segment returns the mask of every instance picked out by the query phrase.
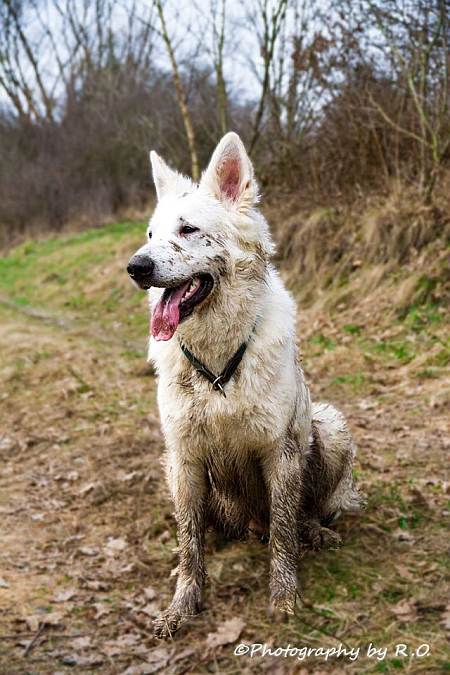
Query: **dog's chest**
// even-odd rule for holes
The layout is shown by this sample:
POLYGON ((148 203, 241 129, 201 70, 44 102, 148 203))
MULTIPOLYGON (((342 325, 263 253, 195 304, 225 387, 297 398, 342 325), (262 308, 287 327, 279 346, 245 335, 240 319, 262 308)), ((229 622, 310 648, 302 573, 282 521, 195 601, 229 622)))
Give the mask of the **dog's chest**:
MULTIPOLYGON (((195 371, 191 376, 192 387, 186 388, 183 380, 180 385, 176 381, 164 391, 160 399, 161 416, 166 418, 171 426, 176 428, 179 434, 185 435, 197 442, 205 441, 208 448, 227 449, 227 454, 234 457, 243 453, 256 450, 259 454, 266 449, 270 449, 277 440, 283 436, 287 422, 276 400, 258 390, 258 382, 250 384, 241 377, 230 381, 225 387, 225 396, 219 391, 213 389, 212 385, 195 371)), ((160 387, 165 387, 161 381, 160 387)))
MULTIPOLYGON (((179 350, 170 353, 173 358, 160 363, 159 372, 158 400, 163 427, 170 445, 176 447, 181 445, 207 452, 211 449, 226 449, 228 456, 234 457, 253 451, 261 457, 283 439, 294 410, 298 391, 293 349, 277 347, 270 352, 266 348, 247 350, 245 357, 224 387, 225 395, 214 389, 210 381, 197 371, 179 350)), ((205 358, 211 368, 216 364, 205 358)))

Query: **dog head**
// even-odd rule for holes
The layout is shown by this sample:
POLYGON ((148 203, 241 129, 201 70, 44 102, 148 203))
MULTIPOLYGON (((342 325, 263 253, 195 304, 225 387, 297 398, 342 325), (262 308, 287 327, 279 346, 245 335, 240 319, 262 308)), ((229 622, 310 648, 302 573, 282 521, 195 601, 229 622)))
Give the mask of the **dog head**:
POLYGON ((242 284, 250 283, 267 263, 273 247, 266 222, 254 207, 258 200, 258 193, 252 165, 242 142, 236 133, 228 133, 222 139, 213 154, 211 160, 198 185, 173 170, 153 151, 150 156, 158 201, 147 231, 148 240, 128 262, 128 274, 142 290, 154 287, 161 289, 155 294, 152 318, 152 335, 157 340, 170 340, 180 323, 192 315, 208 311, 218 302, 225 287, 238 281, 242 284))

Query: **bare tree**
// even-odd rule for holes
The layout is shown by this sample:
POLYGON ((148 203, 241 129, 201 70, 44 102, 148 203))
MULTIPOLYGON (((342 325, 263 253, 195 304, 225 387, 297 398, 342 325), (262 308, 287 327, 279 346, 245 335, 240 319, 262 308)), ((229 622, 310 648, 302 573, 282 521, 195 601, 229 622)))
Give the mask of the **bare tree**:
POLYGON ((288 7, 288 0, 256 0, 256 4, 249 16, 249 20, 257 34, 262 61, 261 84, 261 90, 254 117, 249 145, 249 152, 252 153, 258 141, 261 131, 261 126, 269 93, 271 69, 279 37, 282 33, 288 7))
POLYGON ((333 65, 332 42, 325 32, 326 21, 321 8, 310 0, 304 0, 300 3, 293 3, 292 11, 283 27, 283 34, 276 54, 272 61, 272 76, 268 95, 271 103, 271 119, 275 124, 281 139, 287 144, 298 143, 316 122, 332 90, 332 80, 335 75, 333 65))
POLYGON ((24 26, 24 12, 23 3, 18 3, 11 0, 2 0, 0 16, 3 28, 0 34, 0 85, 20 116, 37 120, 46 118, 52 121, 54 104, 49 94, 41 72, 37 48, 32 44, 24 26))
POLYGON ((196 140, 195 131, 190 112, 186 93, 181 76, 172 41, 168 31, 167 25, 164 12, 164 6, 162 0, 154 0, 160 22, 162 38, 166 47, 172 71, 172 75, 178 104, 183 121, 187 138, 191 160, 191 171, 193 180, 198 181, 200 177, 200 169, 196 145, 196 140))
POLYGON ((415 123, 411 125, 404 124, 407 119, 394 119, 381 104, 372 98, 372 104, 384 122, 417 145, 419 158, 419 186, 426 199, 430 199, 444 158, 450 146, 449 108, 450 42, 448 4, 447 0, 402 0, 386 0, 381 3, 373 0, 363 0, 361 9, 372 21, 382 39, 378 44, 373 38, 373 48, 378 54, 382 51, 397 85, 403 91, 407 105, 414 114, 415 123))
POLYGON ((211 0, 210 8, 211 12, 213 55, 213 60, 216 78, 217 100, 217 112, 219 127, 222 134, 225 134, 228 130, 228 103, 227 88, 224 73, 224 56, 226 32, 226 0, 211 0))

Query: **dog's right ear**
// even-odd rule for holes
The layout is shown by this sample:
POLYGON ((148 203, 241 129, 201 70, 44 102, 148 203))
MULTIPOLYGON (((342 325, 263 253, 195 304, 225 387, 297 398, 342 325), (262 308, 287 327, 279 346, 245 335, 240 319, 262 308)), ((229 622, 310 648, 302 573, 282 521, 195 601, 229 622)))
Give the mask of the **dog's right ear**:
POLYGON ((245 210, 252 207, 258 198, 258 190, 251 161, 239 136, 233 132, 229 132, 221 140, 215 150, 200 183, 221 201, 226 202, 240 210, 245 210))
POLYGON ((168 166, 165 162, 155 151, 150 151, 150 160, 152 168, 152 172, 158 200, 160 200, 167 192, 174 183, 176 181, 177 173, 168 166))

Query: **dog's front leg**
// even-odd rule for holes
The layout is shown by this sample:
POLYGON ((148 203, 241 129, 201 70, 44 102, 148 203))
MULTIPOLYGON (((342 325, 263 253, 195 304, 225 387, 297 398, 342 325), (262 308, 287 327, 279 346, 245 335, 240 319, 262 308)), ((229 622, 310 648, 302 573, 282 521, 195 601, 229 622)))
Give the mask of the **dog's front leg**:
POLYGON ((196 614, 200 610, 202 589, 205 575, 204 560, 205 506, 207 490, 206 472, 203 463, 199 460, 181 459, 179 455, 173 455, 169 460, 168 473, 169 481, 175 506, 175 514, 177 522, 179 549, 179 556, 178 575, 175 593, 168 609, 162 613, 154 623, 155 635, 159 637, 170 637, 187 617, 196 614))
POLYGON ((301 495, 303 468, 303 456, 298 445, 293 443, 291 439, 286 439, 279 449, 274 452, 266 468, 266 477, 270 499, 270 594, 272 607, 286 613, 294 613, 297 590, 297 568, 299 560, 299 548, 298 523, 301 500, 301 495))

